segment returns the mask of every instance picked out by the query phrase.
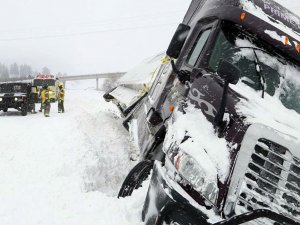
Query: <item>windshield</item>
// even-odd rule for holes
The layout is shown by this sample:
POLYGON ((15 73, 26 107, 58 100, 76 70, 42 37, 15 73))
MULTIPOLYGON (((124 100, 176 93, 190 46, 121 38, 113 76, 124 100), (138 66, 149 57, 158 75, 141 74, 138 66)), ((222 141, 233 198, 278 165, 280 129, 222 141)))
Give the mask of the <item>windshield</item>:
POLYGON ((1 84, 0 87, 0 93, 16 93, 20 92, 25 93, 27 89, 27 85, 25 84, 1 84))
POLYGON ((241 73, 241 77, 240 81, 257 91, 260 96, 263 97, 265 93, 280 99, 282 103, 286 108, 296 110, 300 115, 300 68, 292 63, 286 60, 281 56, 277 54, 269 52, 260 42, 233 26, 225 25, 218 36, 209 62, 209 68, 215 72, 217 71, 218 66, 220 59, 225 59, 232 63, 240 69, 241 73))
POLYGON ((34 79, 33 85, 36 86, 46 86, 44 85, 51 86, 55 86, 55 83, 56 81, 52 79, 34 79))

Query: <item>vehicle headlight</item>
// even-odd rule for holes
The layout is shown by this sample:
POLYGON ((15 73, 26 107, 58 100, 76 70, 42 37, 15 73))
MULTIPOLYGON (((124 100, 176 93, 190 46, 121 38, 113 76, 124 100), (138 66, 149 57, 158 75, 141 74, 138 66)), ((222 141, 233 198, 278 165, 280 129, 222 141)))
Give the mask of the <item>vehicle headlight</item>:
POLYGON ((0 102, 4 99, 0 98, 0 102))
POLYGON ((197 191, 200 193, 208 200, 213 204, 216 204, 217 198, 218 197, 217 176, 210 176, 210 171, 209 171, 198 163, 193 157, 182 151, 179 151, 177 155, 172 160, 178 174, 190 185, 197 191))
POLYGON ((23 101, 23 99, 21 98, 15 97, 14 100, 15 102, 19 101, 23 101))

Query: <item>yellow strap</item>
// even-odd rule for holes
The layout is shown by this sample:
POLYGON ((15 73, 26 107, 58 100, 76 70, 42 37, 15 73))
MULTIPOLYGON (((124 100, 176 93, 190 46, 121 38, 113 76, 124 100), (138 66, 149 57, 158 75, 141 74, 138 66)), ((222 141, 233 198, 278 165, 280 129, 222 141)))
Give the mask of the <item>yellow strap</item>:
MULTIPOLYGON (((150 88, 148 84, 143 84, 144 88, 143 89, 139 91, 139 96, 142 96, 144 93, 149 92, 150 88)), ((166 64, 171 62, 173 59, 174 61, 174 59, 167 56, 166 56, 162 58, 161 61, 162 64, 166 64)), ((155 69, 152 73, 152 75, 151 80, 152 80, 158 71, 158 70, 160 67, 159 65, 159 67, 155 69)))
POLYGON ((174 59, 167 56, 165 56, 165 57, 161 59, 162 64, 166 64, 172 61, 174 59))

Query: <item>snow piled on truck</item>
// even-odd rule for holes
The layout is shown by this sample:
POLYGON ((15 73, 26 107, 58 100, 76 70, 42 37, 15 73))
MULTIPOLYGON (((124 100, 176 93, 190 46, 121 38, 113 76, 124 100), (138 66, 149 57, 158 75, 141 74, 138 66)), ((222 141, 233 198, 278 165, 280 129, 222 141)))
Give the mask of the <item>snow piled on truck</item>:
POLYGON ((288 109, 283 106, 279 99, 277 99, 267 94, 262 99, 259 93, 241 82, 235 86, 231 86, 232 89, 239 93, 243 93, 243 95, 247 99, 241 99, 239 103, 236 106, 238 113, 246 117, 245 119, 247 123, 251 124, 256 123, 260 123, 273 128, 278 131, 284 134, 295 137, 300 137, 300 115, 293 110, 288 109))
MULTIPOLYGON (((260 123, 273 128, 285 134, 295 137, 300 137, 300 126, 299 103, 300 78, 299 75, 300 68, 288 62, 281 62, 282 59, 277 58, 257 49, 257 47, 247 40, 236 39, 236 45, 240 47, 252 47, 256 48, 255 52, 260 62, 261 62, 278 72, 280 78, 278 86, 274 85, 276 87, 273 96, 272 96, 265 91, 262 99, 262 90, 257 91, 246 85, 244 81, 251 83, 253 81, 246 77, 242 77, 240 81, 237 85, 231 85, 231 88, 238 93, 242 94, 246 98, 241 98, 239 103, 236 106, 238 113, 246 117, 246 121, 250 124, 256 123, 260 123), (293 105, 290 103, 289 107, 295 108, 298 112, 298 114, 295 110, 287 108, 283 104, 283 98, 285 97, 290 100, 294 99, 293 105)), ((238 60, 239 58, 244 57, 250 60, 255 61, 255 56, 252 49, 241 48, 239 52, 235 53, 234 61, 238 60)), ((266 89, 268 88, 266 84, 263 84, 267 87, 263 87, 266 89)), ((268 76, 272 76, 269 73, 268 76)))
POLYGON ((219 138, 216 134, 213 126, 206 118, 200 109, 197 109, 190 105, 184 109, 185 113, 178 111, 174 112, 172 120, 175 120, 169 124, 164 146, 165 151, 171 147, 172 143, 176 143, 181 151, 182 151, 193 157, 199 164, 205 174, 206 180, 217 180, 218 177, 222 183, 224 182, 228 175, 230 162, 229 156, 230 152, 227 146, 228 144, 224 138, 219 138), (185 137, 189 137, 184 142, 185 137))
POLYGON ((152 85, 161 65, 161 61, 165 54, 164 52, 159 54, 148 58, 143 61, 137 66, 128 72, 116 82, 117 88, 109 93, 114 97, 123 109, 124 110, 132 105, 142 97, 146 93, 147 93, 152 85))

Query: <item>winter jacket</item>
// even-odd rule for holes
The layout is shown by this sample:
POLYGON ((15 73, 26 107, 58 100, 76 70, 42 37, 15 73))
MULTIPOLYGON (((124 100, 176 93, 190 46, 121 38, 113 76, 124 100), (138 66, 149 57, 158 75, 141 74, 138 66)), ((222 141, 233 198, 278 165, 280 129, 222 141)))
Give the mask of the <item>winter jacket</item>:
POLYGON ((58 100, 60 101, 64 101, 65 93, 64 89, 62 88, 63 89, 59 89, 58 96, 58 100))

